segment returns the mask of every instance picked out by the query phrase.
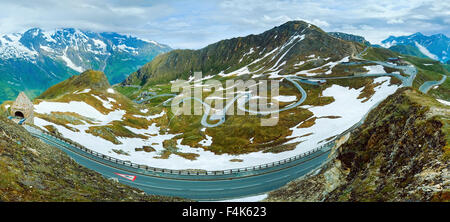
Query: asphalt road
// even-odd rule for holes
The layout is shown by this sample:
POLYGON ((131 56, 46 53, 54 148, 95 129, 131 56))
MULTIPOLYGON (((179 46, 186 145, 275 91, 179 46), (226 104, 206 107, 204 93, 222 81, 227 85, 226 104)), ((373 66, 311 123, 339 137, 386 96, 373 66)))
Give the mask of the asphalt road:
MULTIPOLYGON (((306 156, 294 160, 288 163, 256 170, 241 172, 235 172, 225 175, 178 175, 159 172, 151 172, 141 169, 137 169, 119 164, 103 159, 79 149, 68 143, 45 134, 41 131, 29 126, 24 127, 34 136, 51 145, 56 147, 65 152, 78 163, 101 174, 106 177, 131 186, 139 188, 149 194, 184 197, 195 200, 223 200, 258 195, 281 187, 287 183, 306 174, 324 163, 328 158, 331 146, 324 147, 323 149, 306 156)), ((401 68, 410 76, 401 78, 403 85, 411 85, 416 73, 415 67, 396 67, 401 68)), ((303 94, 302 89, 297 82, 290 80, 303 94)), ((306 95, 297 103, 301 104, 306 97, 306 95)), ((388 75, 387 74, 376 74, 371 76, 388 75)), ((379 62, 379 64, 390 65, 390 64, 379 62)), ((364 119, 359 122, 362 123, 364 119)))
POLYGON ((419 89, 422 92, 426 94, 432 87, 440 85, 445 81, 447 77, 446 75, 442 75, 442 76, 441 80, 437 81, 427 81, 422 84, 419 89))
POLYGON ((80 150, 69 144, 51 137, 29 126, 24 127, 34 136, 48 144, 58 148, 66 153, 77 162, 82 165, 101 174, 107 178, 112 178, 120 182, 140 189, 149 194, 183 197, 195 200, 210 201, 232 199, 243 197, 258 195, 281 187, 290 181, 302 176, 321 165, 327 159, 330 152, 329 147, 305 157, 295 160, 290 163, 251 172, 252 173, 236 173, 228 175, 217 176, 211 175, 192 175, 188 176, 163 174, 155 175, 149 175, 144 172, 137 172, 138 170, 116 164, 91 155, 80 150))

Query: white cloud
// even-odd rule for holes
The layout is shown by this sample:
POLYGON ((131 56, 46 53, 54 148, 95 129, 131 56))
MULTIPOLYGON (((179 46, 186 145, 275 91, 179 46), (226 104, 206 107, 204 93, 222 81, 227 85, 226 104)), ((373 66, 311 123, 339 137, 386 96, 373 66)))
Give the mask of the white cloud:
POLYGON ((391 19, 386 22, 389 24, 402 24, 405 22, 401 19, 391 19))
POLYGON ((63 27, 71 27, 96 31, 112 31, 135 35, 142 38, 155 40, 159 42, 168 44, 176 48, 200 48, 217 41, 238 36, 260 33, 290 20, 304 20, 314 24, 327 31, 350 31, 364 36, 369 40, 381 40, 394 33, 414 33, 419 31, 427 34, 442 33, 449 35, 450 2, 435 0, 398 0, 394 1, 364 0, 360 1, 346 0, 339 1, 327 0, 312 1, 308 0, 218 0, 214 1, 206 0, 186 0, 182 1, 174 0, 159 1, 135 0, 125 1, 103 0, 77 0, 69 1, 47 0, 26 1, 22 0, 10 1, 0 0, 0 31, 4 33, 21 32, 33 27, 40 27, 44 29, 51 29, 63 27))
POLYGON ((306 21, 322 28, 326 28, 330 26, 330 24, 326 21, 318 19, 314 19, 310 22, 306 20, 306 21))

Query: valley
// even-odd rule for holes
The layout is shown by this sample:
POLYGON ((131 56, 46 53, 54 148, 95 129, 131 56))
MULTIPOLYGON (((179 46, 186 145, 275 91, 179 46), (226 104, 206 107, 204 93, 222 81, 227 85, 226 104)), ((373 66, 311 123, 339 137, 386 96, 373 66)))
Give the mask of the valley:
MULTIPOLYGON (((206 105, 202 105, 205 109, 202 115, 186 115, 176 116, 164 103, 170 99, 170 84, 145 85, 141 88, 123 86, 106 86, 99 90, 93 89, 89 91, 88 84, 70 90, 62 84, 53 87, 68 90, 68 92, 59 92, 52 96, 52 88, 39 97, 35 104, 35 124, 44 130, 51 129, 63 136, 97 152, 109 155, 115 158, 155 167, 177 170, 189 169, 218 170, 250 167, 276 161, 307 152, 326 143, 355 124, 374 106, 403 85, 409 85, 414 76, 411 70, 378 61, 362 61, 368 64, 344 65, 349 74, 340 74, 334 70, 351 60, 358 61, 359 58, 351 58, 354 53, 351 48, 359 48, 359 44, 346 42, 329 37, 316 27, 306 23, 290 23, 274 30, 287 42, 282 42, 272 50, 259 58, 245 62, 228 73, 220 72, 198 81, 190 79, 194 87, 201 89, 208 85, 208 80, 216 80, 223 83, 231 79, 275 80, 280 84, 280 96, 268 96, 269 102, 278 101, 281 109, 268 112, 253 111, 255 107, 245 107, 251 104, 250 90, 246 95, 234 91, 229 93, 225 89, 212 92, 203 92, 203 97, 196 102, 207 101, 210 96, 222 95, 212 100, 226 102, 223 110, 214 110, 206 105), (305 60, 310 62, 303 64, 304 68, 292 74, 279 74, 290 68, 284 60, 297 47, 305 47, 302 42, 308 39, 307 34, 302 37, 297 33, 308 33, 321 36, 349 48, 348 55, 328 62, 318 55, 304 56, 305 60), (138 91, 133 95, 145 92, 153 92, 149 100, 143 101, 132 96, 125 98, 118 93, 127 88, 138 91), (273 126, 261 126, 259 122, 271 113, 279 113, 278 125, 273 126), (320 76, 326 82, 320 85, 302 83, 301 80, 318 81, 320 76), (227 114, 228 109, 244 112, 244 115, 227 114), (352 69, 364 71, 353 77, 352 69), (271 61, 273 65, 269 67, 262 60, 271 61), (386 74, 386 68, 397 70, 386 74), (252 71, 244 71, 256 64, 252 71), (138 100, 140 104, 133 103, 130 99, 138 100), (400 71, 411 78, 402 77, 400 71), (69 123, 59 119, 70 119, 69 123), (342 109, 351 106, 352 110, 342 109), (402 80, 397 83, 394 78, 402 80)), ((177 94, 183 102, 193 102, 192 98, 177 94)), ((243 51, 244 59, 250 51, 243 51)), ((275 36, 266 32, 264 35, 275 36)), ((366 47, 361 47, 361 53, 366 47)))
MULTIPOLYGON (((198 200, 220 200, 261 194, 281 187, 290 181, 304 176, 330 160, 335 151, 355 132, 364 127, 368 116, 389 98, 406 89, 417 90, 443 101, 449 101, 448 73, 442 65, 429 59, 403 55, 387 49, 372 47, 365 39, 338 33, 327 33, 308 22, 291 21, 260 34, 223 40, 198 50, 173 50, 159 55, 145 65, 138 67, 123 81, 112 80, 105 62, 114 59, 114 54, 108 54, 100 68, 106 72, 89 69, 84 72, 73 66, 71 70, 81 71, 50 87, 34 99, 34 124, 24 125, 28 132, 48 144, 62 150, 81 164, 100 173, 106 177, 156 195, 177 196, 198 200), (190 115, 180 114, 179 108, 185 106, 190 115), (276 123, 270 126, 262 123, 271 121, 276 123), (181 80, 183 87, 174 87, 181 80)), ((11 114, 12 101, 7 101, 0 107, 5 112, 11 114)))

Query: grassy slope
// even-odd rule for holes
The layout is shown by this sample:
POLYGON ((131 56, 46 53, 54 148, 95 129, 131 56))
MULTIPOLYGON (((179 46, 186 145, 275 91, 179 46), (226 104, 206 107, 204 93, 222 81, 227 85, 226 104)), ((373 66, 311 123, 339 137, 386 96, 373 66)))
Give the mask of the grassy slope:
POLYGON ((53 99, 57 97, 61 96, 65 94, 74 92, 78 90, 89 89, 87 88, 98 90, 105 90, 111 87, 108 82, 105 75, 102 72, 90 70, 87 70, 79 75, 75 75, 66 80, 63 81, 51 87, 41 94, 37 99, 53 99))
MULTIPOLYGON (((442 79, 442 75, 450 75, 446 65, 442 64, 437 61, 426 58, 421 58, 413 56, 406 55, 402 55, 396 52, 387 49, 381 48, 369 48, 363 58, 371 60, 386 61, 390 57, 397 57, 401 56, 406 61, 414 65, 418 69, 418 73, 413 83, 413 87, 417 89, 426 81, 434 81, 442 79), (429 67, 423 64, 434 64, 429 67)), ((450 101, 450 78, 447 78, 445 82, 436 89, 432 89, 427 93, 441 99, 445 100, 450 101)))
MULTIPOLYGON (((278 125, 269 127, 260 125, 262 119, 266 119, 268 116, 248 115, 232 115, 226 116, 227 120, 220 126, 206 129, 205 133, 200 130, 205 127, 200 124, 202 115, 196 115, 190 116, 182 115, 172 119, 173 113, 168 109, 169 117, 158 119, 158 125, 164 129, 168 129, 170 133, 174 134, 183 133, 173 138, 165 147, 172 152, 176 151, 176 140, 182 139, 181 144, 196 147, 203 147, 197 143, 206 138, 205 134, 213 137, 213 144, 206 149, 218 154, 227 153, 236 154, 240 154, 259 151, 270 152, 279 152, 293 149, 295 144, 287 146, 282 144, 287 141, 286 137, 292 133, 291 128, 300 123, 302 123, 299 127, 307 128, 314 124, 315 118, 305 121, 313 115, 310 111, 298 107, 281 113, 278 125), (249 141, 253 138, 253 142, 249 141)), ((322 91, 334 84, 345 86, 355 89, 363 88, 360 98, 368 99, 373 95, 376 84, 373 84, 372 78, 363 78, 361 79, 354 79, 332 80, 321 86, 315 86, 304 84, 301 86, 307 91, 308 96, 303 105, 323 106, 333 102, 335 98, 322 96, 322 91)), ((301 96, 296 88, 290 83, 283 81, 280 85, 280 95, 294 95, 300 98, 301 96)), ((153 99, 147 106, 152 107, 157 106, 168 98, 153 99)), ((152 88, 156 93, 165 92, 167 84, 152 88)), ((391 84, 398 84, 398 82, 392 81, 391 84)), ((204 98, 209 95, 204 93, 204 98)), ((281 103, 280 106, 287 105, 281 103)))
MULTIPOLYGON (((143 114, 140 110, 146 107, 133 103, 130 99, 119 93, 113 93, 106 91, 111 87, 104 73, 97 71, 89 70, 81 74, 74 76, 50 88, 41 95, 35 100, 35 104, 45 101, 56 102, 66 102, 76 101, 83 102, 91 106, 103 114, 107 114, 113 110, 125 110, 126 113, 121 121, 114 121, 106 125, 98 126, 91 126, 86 132, 104 139, 116 144, 122 144, 116 137, 135 138, 140 138, 145 139, 149 136, 134 133, 125 127, 126 126, 138 129, 146 129, 153 123, 141 116, 151 115, 162 112, 162 107, 148 107, 149 113, 143 114), (109 99, 113 99, 112 105, 111 109, 106 108, 100 100, 96 96, 105 101, 109 99), (92 89, 87 93, 73 93, 84 89, 92 89)), ((87 123, 92 124, 91 120, 74 113, 68 112, 53 112, 49 114, 36 114, 34 116, 64 127, 75 132, 79 131, 75 128, 68 125, 81 125, 87 123)), ((55 127, 49 125, 43 126, 56 134, 59 134, 55 127)), ((143 147, 135 147, 140 149, 143 147)))
MULTIPOLYGON (((449 75, 450 73, 445 67, 445 66, 438 62, 430 59, 425 58, 421 58, 410 56, 405 56, 405 60, 406 60, 415 65, 418 70, 418 74, 415 79, 413 83, 413 88, 418 88, 426 81, 439 81, 442 77, 442 75, 449 75), (426 66, 423 64, 431 64, 433 65, 426 66)), ((446 81, 442 84, 436 89, 432 89, 427 93, 434 96, 434 97, 449 101, 450 101, 450 78, 447 77, 446 81)))
POLYGON ((149 195, 145 195, 142 191, 108 180, 99 174, 79 165, 70 158, 64 153, 56 148, 47 145, 31 136, 22 128, 2 116, 0 119, 0 201, 182 201, 182 199, 149 195))
POLYGON ((428 58, 428 57, 419 51, 416 47, 408 45, 394 45, 396 46, 391 46, 389 49, 396 52, 401 53, 399 54, 409 55, 422 58, 428 58))

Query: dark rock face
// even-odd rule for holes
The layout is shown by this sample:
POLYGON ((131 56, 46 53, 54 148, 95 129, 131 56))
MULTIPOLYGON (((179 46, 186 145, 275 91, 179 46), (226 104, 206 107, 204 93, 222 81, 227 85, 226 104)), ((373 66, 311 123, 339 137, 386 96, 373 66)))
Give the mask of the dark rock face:
POLYGON ((448 106, 441 105, 432 99, 411 89, 400 89, 397 93, 391 96, 370 113, 365 124, 352 133, 348 141, 336 150, 335 157, 318 171, 303 178, 296 180, 279 190, 270 193, 268 200, 273 201, 449 201, 450 185, 448 137, 448 121, 442 116, 448 116, 450 112, 448 106))

